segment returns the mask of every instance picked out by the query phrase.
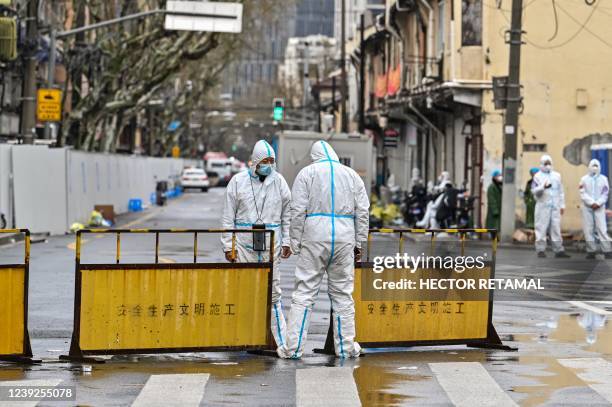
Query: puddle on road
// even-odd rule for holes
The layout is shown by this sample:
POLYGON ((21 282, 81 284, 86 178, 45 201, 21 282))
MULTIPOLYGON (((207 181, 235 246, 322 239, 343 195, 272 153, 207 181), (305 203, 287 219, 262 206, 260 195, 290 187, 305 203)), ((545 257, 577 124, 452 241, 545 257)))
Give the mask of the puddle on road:
POLYGON ((0 363, 0 382, 7 381, 22 380, 26 378, 26 369, 18 367, 14 367, 13 365, 0 363))
POLYGON ((598 353, 604 356, 612 356, 612 321, 608 321, 605 315, 600 315, 590 311, 567 315, 561 315, 557 320, 544 323, 537 325, 541 328, 539 333, 529 334, 523 333, 511 335, 513 341, 522 342, 537 342, 543 344, 551 342, 565 344, 574 344, 581 347, 585 351, 598 353))
MULTIPOLYGON (((544 347, 551 343, 576 345, 584 351, 593 352, 605 357, 612 355, 612 323, 606 320, 606 316, 600 315, 587 310, 580 313, 568 315, 562 315, 553 323, 549 322, 540 326, 547 328, 538 334, 515 334, 513 339, 519 342, 536 342, 542 344, 542 352, 547 351, 544 347)), ((542 356, 538 355, 532 356, 519 356, 519 365, 526 365, 537 373, 521 374, 523 377, 538 381, 536 385, 516 386, 513 391, 528 395, 525 399, 521 400, 521 406, 535 406, 540 405, 550 400, 555 392, 570 387, 584 387, 588 385, 578 377, 573 370, 563 366, 557 361, 558 355, 542 356)))
POLYGON ((550 339, 558 342, 575 343, 581 346, 587 351, 600 353, 606 355, 612 355, 612 322, 606 320, 606 316, 597 314, 591 311, 587 311, 579 314, 564 315, 559 318, 558 323, 558 327, 549 336, 550 339))
POLYGON ((140 375, 176 374, 209 373, 217 378, 228 379, 238 379, 258 374, 275 369, 275 365, 279 363, 277 359, 269 358, 236 357, 216 355, 212 357, 199 355, 187 354, 185 355, 168 355, 160 356, 154 355, 132 356, 116 356, 106 363, 102 364, 93 364, 90 372, 84 372, 80 366, 74 366, 73 373, 83 379, 99 380, 104 379, 116 379, 116 374, 127 375, 135 374, 140 375))
POLYGON ((520 401, 520 405, 524 407, 539 406, 550 400, 553 393, 564 388, 571 387, 583 387, 587 385, 575 375, 571 370, 566 368, 559 363, 556 358, 549 356, 520 356, 519 364, 528 365, 542 374, 524 374, 521 376, 539 381, 538 385, 517 386, 513 388, 514 392, 526 394, 526 398, 520 401))
POLYGON ((446 362, 486 362, 487 356, 484 351, 458 349, 432 350, 423 350, 409 349, 405 351, 378 353, 370 349, 366 356, 359 359, 355 364, 355 369, 353 374, 362 405, 367 406, 395 406, 402 405, 411 400, 417 404, 421 395, 411 395, 399 390, 408 382, 417 382, 425 380, 431 380, 433 376, 422 374, 426 369, 427 363, 446 362))

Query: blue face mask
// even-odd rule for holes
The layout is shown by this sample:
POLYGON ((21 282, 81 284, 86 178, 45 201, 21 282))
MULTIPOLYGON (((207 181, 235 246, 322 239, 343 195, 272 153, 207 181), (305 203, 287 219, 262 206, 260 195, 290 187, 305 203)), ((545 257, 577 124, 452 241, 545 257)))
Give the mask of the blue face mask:
POLYGON ((260 175, 264 176, 268 176, 272 173, 273 169, 273 168, 272 164, 260 164, 257 170, 257 173, 260 175))

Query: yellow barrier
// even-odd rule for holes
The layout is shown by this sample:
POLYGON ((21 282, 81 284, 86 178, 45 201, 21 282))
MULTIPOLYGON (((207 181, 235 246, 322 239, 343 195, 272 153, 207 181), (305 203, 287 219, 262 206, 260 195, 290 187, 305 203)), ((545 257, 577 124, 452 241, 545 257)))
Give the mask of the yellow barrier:
POLYGON ((23 234, 25 250, 23 263, 14 264, 0 264, 0 360, 5 361, 28 363, 36 362, 31 359, 32 353, 27 326, 28 308, 28 288, 30 245, 30 232, 25 229, 3 229, 0 233, 4 234, 8 233, 23 234))
MULTIPOLYGON (((400 254, 406 244, 405 235, 414 233, 431 235, 431 251, 440 242, 436 240, 436 235, 441 232, 457 235, 461 255, 465 254, 465 237, 467 233, 492 234, 492 258, 477 272, 471 271, 470 278, 481 279, 493 279, 495 274, 496 231, 484 229, 447 229, 443 230, 401 229, 372 229, 368 237, 366 258, 355 266, 355 282, 353 296, 355 303, 356 340, 365 348, 404 347, 463 344, 473 347, 494 348, 506 350, 516 350, 502 343, 492 323, 493 301, 493 290, 476 290, 467 295, 457 290, 410 290, 407 295, 403 290, 386 290, 373 295, 374 289, 368 290, 375 278, 380 278, 384 281, 399 281, 403 278, 417 282, 423 279, 461 279, 461 276, 453 276, 447 269, 419 268, 413 274, 406 270, 389 269, 383 274, 374 274, 370 254, 373 233, 381 233, 399 235, 398 244, 400 254)), ((330 323, 325 346, 316 352, 334 354, 333 328, 330 323)))
POLYGON ((61 359, 97 361, 85 355, 144 353, 161 353, 226 350, 268 350, 273 340, 270 331, 271 293, 273 250, 273 231, 265 231, 271 234, 270 261, 261 263, 197 263, 197 235, 224 232, 233 234, 234 250, 236 233, 253 233, 251 230, 125 230, 96 230, 78 231, 76 239, 76 267, 74 331, 69 355, 61 359), (111 233, 116 235, 116 261, 112 264, 81 264, 81 237, 83 233, 111 233), (143 264, 121 264, 121 236, 134 233, 155 234, 155 263, 143 264), (193 263, 159 263, 159 235, 189 233, 194 235, 193 263))

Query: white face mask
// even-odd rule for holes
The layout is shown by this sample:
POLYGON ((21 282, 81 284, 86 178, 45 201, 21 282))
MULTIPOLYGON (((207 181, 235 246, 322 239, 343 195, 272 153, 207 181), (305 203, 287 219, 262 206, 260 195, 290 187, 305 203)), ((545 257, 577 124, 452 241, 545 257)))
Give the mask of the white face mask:
POLYGON ((545 164, 543 167, 543 171, 547 173, 551 171, 552 167, 552 165, 550 164, 545 164))

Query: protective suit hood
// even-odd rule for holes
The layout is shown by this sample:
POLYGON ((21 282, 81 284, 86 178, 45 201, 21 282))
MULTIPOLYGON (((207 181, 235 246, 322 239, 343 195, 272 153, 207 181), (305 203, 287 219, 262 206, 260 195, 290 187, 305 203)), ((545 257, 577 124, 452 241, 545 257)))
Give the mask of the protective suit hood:
POLYGON ((596 176, 600 175, 601 171, 601 165, 598 159, 592 159, 589 163, 588 167, 590 175, 596 176))
POLYGON ((551 156, 547 154, 545 154, 541 156, 540 161, 540 166, 541 170, 545 173, 549 173, 552 169, 552 165, 553 161, 551 156), (546 162, 550 162, 550 166, 545 164, 546 162))
POLYGON ((317 161, 330 159, 334 161, 339 161, 338 157, 336 153, 333 149, 330 144, 323 140, 319 140, 314 143, 311 149, 311 153, 310 154, 312 162, 317 162, 317 161))
POLYGON ((274 158, 276 163, 276 159, 274 150, 270 144, 264 140, 259 140, 255 145, 252 152, 251 157, 251 174, 255 174, 255 169, 258 164, 265 158, 270 157, 274 158))

